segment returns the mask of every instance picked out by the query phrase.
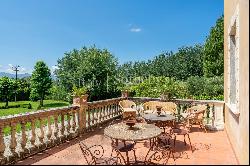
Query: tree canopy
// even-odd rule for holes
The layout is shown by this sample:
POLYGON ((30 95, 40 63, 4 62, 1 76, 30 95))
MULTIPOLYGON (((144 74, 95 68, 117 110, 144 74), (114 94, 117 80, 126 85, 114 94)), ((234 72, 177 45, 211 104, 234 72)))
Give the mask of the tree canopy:
POLYGON ((140 76, 144 77, 148 77, 151 75, 158 76, 173 77, 179 80, 186 80, 188 77, 193 76, 202 76, 203 74, 203 66, 202 62, 203 58, 203 46, 198 44, 194 46, 189 46, 179 48, 177 52, 176 53, 170 52, 163 53, 157 56, 152 60, 138 62, 129 62, 122 65, 118 68, 119 74, 127 78, 140 76))
POLYGON ((221 76, 223 75, 224 71, 224 17, 223 15, 216 21, 216 25, 215 26, 211 28, 209 35, 206 40, 204 47, 204 57, 203 62, 204 74, 206 77, 221 76))
POLYGON ((0 78, 0 98, 6 102, 6 105, 4 106, 8 107, 8 103, 10 99, 11 95, 13 95, 14 91, 14 84, 15 84, 13 80, 14 79, 7 78, 9 77, 4 77, 0 78))
POLYGON ((119 92, 116 88, 115 81, 115 77, 117 69, 117 60, 108 50, 104 49, 99 49, 94 46, 90 47, 91 48, 84 47, 79 50, 75 49, 69 52, 65 53, 64 57, 58 60, 58 69, 56 69, 55 73, 57 77, 62 84, 65 88, 67 92, 71 92, 74 85, 80 88, 80 87, 84 86, 88 86, 89 90, 89 100, 98 100, 117 96, 119 92))
POLYGON ((31 92, 30 96, 31 100, 34 100, 39 99, 40 101, 40 105, 42 108, 43 104, 43 101, 45 97, 45 95, 49 94, 51 86, 52 86, 52 80, 50 70, 46 64, 42 61, 37 61, 35 65, 34 70, 32 73, 31 80, 31 92))

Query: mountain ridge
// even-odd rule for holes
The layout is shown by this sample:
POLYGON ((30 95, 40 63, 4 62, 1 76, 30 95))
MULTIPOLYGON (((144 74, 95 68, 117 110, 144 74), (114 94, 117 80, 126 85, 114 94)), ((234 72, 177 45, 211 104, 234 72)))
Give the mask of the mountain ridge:
MULTIPOLYGON (((16 76, 15 74, 4 72, 0 72, 0 78, 6 76, 10 78, 15 78, 16 76)), ((22 74, 17 74, 17 79, 18 78, 22 78, 29 77, 32 75, 28 73, 20 73, 22 74)), ((55 75, 51 75, 52 79, 56 80, 54 79, 56 79, 55 75)))

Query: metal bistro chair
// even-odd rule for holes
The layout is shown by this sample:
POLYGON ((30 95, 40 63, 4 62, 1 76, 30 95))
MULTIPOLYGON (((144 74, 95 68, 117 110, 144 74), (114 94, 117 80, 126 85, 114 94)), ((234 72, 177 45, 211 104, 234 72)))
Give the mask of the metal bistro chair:
POLYGON ((88 165, 120 165, 125 163, 125 161, 123 157, 118 150, 117 152, 115 148, 114 150, 116 151, 116 156, 114 156, 113 157, 112 152, 110 157, 104 157, 104 152, 105 154, 104 148, 100 145, 95 145, 88 147, 82 142, 80 142, 79 145, 83 155, 88 165))
POLYGON ((148 165, 165 165, 169 164, 168 162, 172 154, 172 158, 173 158, 175 162, 174 152, 171 146, 170 145, 166 145, 158 142, 156 142, 154 146, 151 146, 146 155, 144 160, 143 164, 148 165))

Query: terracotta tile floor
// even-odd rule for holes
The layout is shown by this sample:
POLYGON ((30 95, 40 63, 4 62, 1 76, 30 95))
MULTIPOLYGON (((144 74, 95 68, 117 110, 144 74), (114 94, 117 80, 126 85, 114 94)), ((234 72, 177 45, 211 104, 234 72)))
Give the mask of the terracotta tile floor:
MULTIPOLYGON (((189 145, 185 146, 183 140, 183 136, 177 136, 175 157, 177 157, 175 161, 171 158, 167 164, 193 165, 195 164, 199 165, 203 164, 210 165, 221 165, 230 164, 236 165, 238 163, 225 131, 217 131, 215 132, 209 131, 206 133, 202 131, 198 128, 194 128, 190 134, 191 141, 194 148, 194 152, 191 151, 189 145)), ((78 165, 87 164, 82 154, 78 144, 80 140, 89 145, 99 144, 103 146, 106 152, 105 155, 111 154, 111 145, 110 147, 111 140, 103 135, 103 131, 104 127, 100 128, 87 134, 80 138, 75 139, 65 143, 57 147, 52 148, 41 153, 37 154, 15 164, 18 165, 31 165, 29 164, 38 165, 78 165)), ((140 159, 141 157, 146 155, 148 148, 145 143, 138 143, 136 146, 136 152, 140 159)))

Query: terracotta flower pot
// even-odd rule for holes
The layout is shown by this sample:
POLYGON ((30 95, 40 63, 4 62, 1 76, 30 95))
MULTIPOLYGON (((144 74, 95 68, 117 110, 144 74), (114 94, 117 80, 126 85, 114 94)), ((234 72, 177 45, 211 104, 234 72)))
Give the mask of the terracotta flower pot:
POLYGON ((129 95, 129 91, 127 90, 125 90, 120 93, 122 93, 122 97, 123 97, 127 98, 129 95))
POLYGON ((71 105, 76 106, 80 106, 80 100, 81 98, 83 102, 87 102, 87 99, 89 95, 87 94, 83 95, 81 97, 77 96, 73 96, 73 104, 71 105))

